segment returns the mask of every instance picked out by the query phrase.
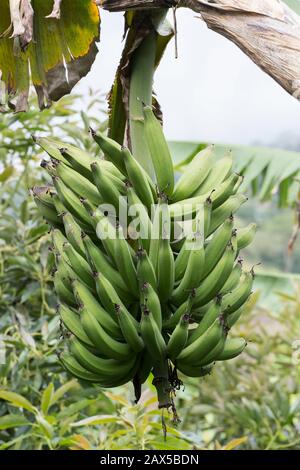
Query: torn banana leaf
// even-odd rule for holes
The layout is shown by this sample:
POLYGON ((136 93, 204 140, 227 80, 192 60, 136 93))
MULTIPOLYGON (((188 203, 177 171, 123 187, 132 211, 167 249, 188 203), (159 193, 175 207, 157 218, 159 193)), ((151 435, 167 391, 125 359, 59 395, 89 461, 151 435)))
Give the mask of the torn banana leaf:
POLYGON ((100 20, 98 8, 92 0, 3 0, 1 4, 0 25, 0 76, 3 83, 1 87, 2 93, 0 97, 0 111, 6 111, 6 105, 17 112, 28 110, 28 95, 31 81, 36 89, 39 105, 41 109, 49 105, 71 91, 75 84, 89 71, 98 51, 96 42, 99 38, 99 30, 100 20))

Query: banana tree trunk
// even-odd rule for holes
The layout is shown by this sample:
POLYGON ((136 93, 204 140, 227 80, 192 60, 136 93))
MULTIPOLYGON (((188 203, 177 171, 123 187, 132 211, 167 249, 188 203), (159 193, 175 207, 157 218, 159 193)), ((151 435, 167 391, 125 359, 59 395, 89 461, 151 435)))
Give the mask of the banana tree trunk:
POLYGON ((205 21, 208 27, 224 36, 233 42, 263 70, 279 83, 286 91, 300 100, 300 17, 283 2, 279 0, 217 0, 211 1, 203 0, 102 0, 98 2, 105 9, 112 11, 120 11, 134 9, 149 9, 174 6, 187 7, 200 14, 201 18, 205 21))

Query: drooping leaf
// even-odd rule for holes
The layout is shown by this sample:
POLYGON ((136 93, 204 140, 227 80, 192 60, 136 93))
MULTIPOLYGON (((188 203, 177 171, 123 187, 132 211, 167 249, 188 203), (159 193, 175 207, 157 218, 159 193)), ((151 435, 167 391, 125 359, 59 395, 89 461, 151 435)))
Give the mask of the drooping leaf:
POLYGON ((24 416, 20 415, 13 414, 9 414, 0 417, 0 430, 3 430, 11 428, 16 428, 22 426, 28 425, 29 423, 27 419, 24 416))
POLYGON ((8 391, 2 390, 0 390, 0 399, 5 400, 11 403, 13 406, 23 408, 31 412, 35 412, 35 407, 24 397, 16 393, 8 391))
POLYGON ((86 418, 83 419, 77 422, 71 424, 71 427, 87 426, 91 426, 95 425, 113 423, 120 423, 121 419, 119 417, 111 415, 100 415, 98 416, 93 416, 86 418))
POLYGON ((2 80, 5 84, 6 96, 1 99, 1 110, 5 110, 3 104, 4 98, 10 107, 17 111, 25 111, 28 106, 28 96, 30 81, 30 74, 37 93, 40 108, 50 105, 52 100, 57 100, 71 91, 75 84, 89 71, 98 51, 96 45, 99 35, 99 26, 100 20, 98 8, 92 0, 65 0, 61 2, 50 0, 26 0, 22 2, 18 0, 3 0, 1 4, 0 29, 0 71, 2 80))
POLYGON ((47 414, 52 401, 53 397, 54 388, 53 383, 49 383, 49 384, 44 391, 42 395, 41 405, 41 409, 44 415, 46 415, 47 414))
MULTIPOLYGON (((216 158, 221 158, 230 151, 233 157, 235 171, 243 175, 244 179, 241 189, 241 191, 252 188, 253 193, 258 195, 259 199, 263 201, 269 200, 274 194, 278 195, 278 202, 282 207, 294 202, 299 188, 297 177, 300 173, 300 153, 281 149, 259 147, 233 146, 217 144, 215 147, 215 152, 216 158)), ((179 170, 185 166, 199 150, 210 144, 203 142, 199 143, 195 142, 170 142, 170 146, 176 168, 179 170)))
POLYGON ((233 450, 240 446, 240 445, 245 443, 246 441, 247 443, 248 437, 246 436, 244 437, 243 437, 231 440, 231 441, 224 446, 223 445, 222 450, 233 450))

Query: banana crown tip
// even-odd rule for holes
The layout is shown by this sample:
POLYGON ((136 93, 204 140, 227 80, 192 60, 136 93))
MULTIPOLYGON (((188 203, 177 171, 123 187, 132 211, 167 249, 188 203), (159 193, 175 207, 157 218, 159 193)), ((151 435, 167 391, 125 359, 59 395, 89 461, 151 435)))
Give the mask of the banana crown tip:
POLYGON ((122 313, 121 312, 121 305, 116 303, 114 305, 115 312, 118 314, 122 313))
POLYGON ((89 132, 93 138, 96 134, 96 131, 90 126, 89 128, 89 132))

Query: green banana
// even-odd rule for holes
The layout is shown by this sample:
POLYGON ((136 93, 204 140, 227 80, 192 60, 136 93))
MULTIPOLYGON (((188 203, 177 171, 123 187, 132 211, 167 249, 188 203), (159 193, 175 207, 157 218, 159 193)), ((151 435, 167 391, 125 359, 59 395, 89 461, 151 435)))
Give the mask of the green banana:
POLYGON ((191 231, 186 237, 175 260, 175 280, 177 281, 181 280, 183 276, 186 271, 191 250, 194 250, 198 245, 202 252, 201 234, 205 235, 205 229, 210 218, 207 212, 207 208, 206 203, 202 206, 202 210, 197 213, 194 219, 191 224, 191 231))
POLYGON ((99 353, 105 357, 120 360, 127 360, 133 353, 131 349, 128 344, 119 342, 110 336, 102 327, 90 311, 83 306, 81 312, 81 323, 85 332, 99 353))
POLYGON ((250 244, 251 244, 255 236, 257 229, 257 225, 253 223, 251 224, 250 224, 246 227, 242 229, 238 229, 237 232, 237 247, 238 251, 239 251, 245 248, 250 244))
POLYGON ((61 227, 61 221, 56 212, 55 209, 51 208, 45 204, 39 199, 35 198, 35 202, 38 208, 40 213, 45 220, 52 226, 59 227, 61 227))
POLYGON ((192 310, 194 301, 195 293, 195 289, 193 289, 189 294, 187 300, 181 304, 171 316, 171 317, 163 321, 163 329, 166 330, 174 329, 184 314, 188 314, 190 317, 192 310))
POLYGON ((139 328, 139 325, 132 316, 127 310, 124 306, 116 304, 115 307, 120 328, 121 328, 124 337, 126 341, 132 350, 137 353, 144 349, 144 343, 142 339, 138 334, 137 325, 139 328))
POLYGON ((81 221, 84 225, 86 227, 92 228, 90 219, 87 214, 82 205, 79 198, 75 195, 73 191, 66 186, 61 180, 61 179, 57 177, 53 177, 54 186, 60 198, 63 202, 72 215, 79 221, 82 227, 81 221))
POLYGON ((63 251, 67 256, 70 266, 74 271, 77 276, 88 286, 92 289, 94 289, 95 285, 92 271, 89 265, 85 259, 78 253, 77 253, 69 242, 65 242, 63 246, 63 251))
POLYGON ((134 219, 129 225, 128 229, 128 233, 131 238, 136 239, 138 236, 132 236, 131 229, 133 234, 137 233, 136 226, 138 226, 140 234, 139 237, 142 243, 142 245, 149 253, 150 246, 150 242, 152 227, 152 223, 149 217, 148 212, 146 208, 140 199, 137 195, 133 187, 127 185, 128 214, 130 217, 134 217, 134 219))
POLYGON ((66 159, 62 156, 60 150, 59 151, 60 145, 57 144, 57 141, 48 137, 38 137, 34 135, 32 137, 35 143, 41 147, 50 157, 59 160, 61 159, 64 163, 68 163, 66 159))
POLYGON ((151 212, 151 209, 154 204, 153 190, 151 188, 148 175, 141 165, 140 165, 127 148, 123 147, 122 152, 123 157, 125 164, 128 177, 131 184, 135 189, 138 196, 144 205, 146 206, 149 213, 151 212))
POLYGON ((217 296, 220 292, 232 270, 234 262, 234 252, 231 245, 228 245, 223 255, 220 260, 216 266, 211 272, 203 281, 200 286, 196 291, 194 302, 194 305, 197 307, 204 305, 217 296))
POLYGON ((224 333, 224 328, 223 321, 217 318, 211 326, 198 338, 191 344, 185 347, 181 353, 178 356, 176 364, 180 370, 180 364, 198 365, 201 360, 217 345, 221 338, 224 333))
POLYGON ((182 175, 179 179, 175 186, 174 191, 171 197, 172 202, 176 202, 187 198, 192 196, 197 189, 206 178, 211 168, 213 159, 213 146, 208 146, 203 150, 198 153, 188 165, 182 175))
POLYGON ((159 330, 161 330, 162 324, 162 313, 160 299, 155 289, 148 282, 144 282, 141 288, 141 292, 140 296, 141 300, 141 305, 148 308, 151 311, 152 315, 158 326, 159 330))
POLYGON ((106 278, 112 283, 113 283, 116 290, 119 295, 123 299, 128 297, 128 287, 125 283, 121 275, 112 265, 110 261, 106 255, 102 251, 87 235, 83 234, 82 235, 83 244, 85 249, 86 258, 89 264, 93 269, 93 271, 97 272, 101 274, 105 273, 106 278))
POLYGON ((181 364, 179 365, 175 365, 177 366, 179 371, 183 373, 185 375, 191 377, 203 377, 210 374, 212 370, 213 366, 213 364, 202 367, 198 366, 192 366, 185 364, 181 364))
POLYGON ((231 196, 236 192, 238 188, 237 185, 238 182, 243 180, 244 179, 235 173, 233 173, 222 183, 219 185, 217 189, 213 192, 211 197, 212 201, 213 209, 215 209, 224 203, 231 196))
MULTIPOLYGON (((93 182, 93 179, 90 167, 91 163, 95 161, 95 157, 87 153, 81 149, 75 147, 69 144, 64 145, 62 142, 60 145, 60 153, 63 157, 57 160, 59 160, 70 166, 80 174, 86 178, 93 182)), ((108 173, 113 177, 124 180, 124 175, 109 161, 105 160, 102 158, 97 158, 96 161, 99 161, 103 170, 104 170, 108 173)), ((53 155, 55 159, 56 157, 53 155)))
POLYGON ((208 235, 211 235, 224 221, 238 210, 242 204, 243 204, 247 201, 247 197, 241 194, 237 194, 232 196, 231 196, 220 206, 212 212, 211 222, 209 230, 208 235))
POLYGON ((59 271, 54 272, 54 283, 55 291, 60 301, 66 304, 71 307, 75 308, 76 306, 76 302, 73 295, 72 291, 68 289, 68 288, 65 284, 64 280, 61 275, 59 271))
POLYGON ((55 251, 55 252, 60 254, 65 258, 62 253, 64 244, 68 242, 67 238, 66 238, 60 230, 56 228, 52 228, 51 232, 51 236, 53 247, 55 251))
POLYGON ((56 212, 59 218, 65 212, 67 212, 67 209, 60 199, 57 193, 51 192, 51 196, 56 212))
POLYGON ((103 152, 106 158, 110 160, 119 170, 121 173, 126 174, 126 169, 124 159, 123 160, 122 147, 118 143, 106 136, 100 131, 95 132, 91 127, 90 132, 92 136, 95 141, 99 146, 103 152))
POLYGON ((223 350, 217 358, 218 361, 222 361, 232 359, 236 357, 241 354, 247 345, 246 339, 242 338, 228 338, 225 343, 223 350))
POLYGON ((221 337, 221 338, 214 348, 205 356, 201 359, 197 365, 203 367, 215 362, 224 349, 226 343, 227 337, 227 333, 228 332, 224 331, 221 337))
POLYGON ((189 322, 190 318, 188 314, 184 314, 174 330, 171 335, 168 342, 167 347, 167 353, 168 357, 172 359, 173 362, 185 347, 188 337, 188 332, 189 322))
POLYGON ((226 320, 226 324, 229 330, 230 329, 231 329, 236 322, 238 321, 241 316, 243 312, 243 307, 241 307, 241 308, 232 313, 228 316, 227 316, 226 320))
POLYGON ((172 158, 162 130, 162 126, 156 118, 150 106, 146 106, 143 108, 144 118, 144 128, 146 141, 154 168, 159 192, 164 193, 171 197, 174 187, 174 176, 172 158))
POLYGON ((115 261, 119 272, 134 296, 139 297, 138 290, 138 286, 136 268, 133 260, 132 251, 126 239, 125 240, 124 231, 120 225, 117 229, 117 242, 115 245, 115 261))
POLYGON ((60 254, 56 254, 55 257, 55 262, 57 270, 59 274, 59 276, 63 282, 65 287, 72 292, 73 292, 72 285, 73 280, 77 278, 77 276, 69 265, 67 260, 60 254))
POLYGON ((97 210, 92 214, 91 219, 95 229, 98 238, 101 242, 107 254, 112 261, 115 262, 115 248, 117 236, 117 230, 116 226, 117 224, 115 220, 101 211, 97 210))
POLYGON ((220 292, 222 295, 226 294, 230 292, 237 287, 238 284, 240 280, 242 273, 242 269, 243 261, 242 259, 238 259, 231 273, 223 287, 220 292))
POLYGON ((158 290, 160 299, 162 303, 166 302, 169 298, 172 292, 174 287, 175 277, 175 271, 174 258, 172 250, 168 238, 162 238, 160 246, 158 260, 158 274, 157 278, 158 282, 158 290))
MULTIPOLYGON (((199 240, 199 249, 196 245, 193 250, 193 248, 191 248, 189 256, 185 273, 177 288, 173 291, 171 299, 172 303, 178 305, 185 301, 188 297, 190 291, 198 287, 199 287, 202 276, 203 271, 205 264, 205 260, 204 247, 203 240, 199 240)), ((194 242, 198 245, 197 241, 194 242)))
POLYGON ((78 305, 84 305, 85 307, 98 322, 105 331, 110 334, 115 338, 122 339, 122 333, 116 319, 113 318, 108 311, 106 311, 90 291, 80 282, 75 280, 72 284, 73 288, 74 295, 77 300, 78 305))
POLYGON ((117 292, 113 284, 102 274, 94 273, 94 277, 96 286, 96 289, 98 296, 105 308, 110 314, 117 322, 115 311, 115 304, 121 304, 125 309, 125 306, 117 292))
POLYGON ((162 237, 162 228, 163 218, 166 213, 164 205, 166 201, 159 197, 158 204, 154 207, 153 205, 153 213, 151 214, 153 218, 151 228, 151 234, 149 248, 149 257, 152 265, 154 269, 155 273, 158 273, 158 257, 161 239, 162 237))
MULTIPOLYGON (((124 196, 126 187, 124 183, 120 179, 118 184, 116 184, 116 180, 112 182, 111 177, 104 171, 103 171, 99 162, 93 162, 91 165, 91 169, 95 185, 101 197, 101 202, 105 201, 105 204, 110 204, 119 210, 121 198, 124 196)), ((87 198, 92 202, 91 198, 87 198)))
POLYGON ((217 299, 215 299, 207 311, 204 315, 198 326, 194 329, 190 331, 189 337, 187 341, 187 345, 191 344, 197 339, 205 333, 205 332, 214 322, 220 315, 221 313, 221 302, 217 299))
POLYGON ((64 352, 64 353, 59 356, 59 359, 65 369, 73 376, 81 380, 88 381, 86 382, 100 383, 102 378, 98 375, 86 370, 87 369, 83 368, 73 356, 64 352))
POLYGON ((182 220, 188 220, 188 218, 192 218, 194 214, 198 212, 205 202, 210 196, 211 192, 205 194, 189 198, 173 203, 169 204, 170 217, 175 220, 177 219, 182 220))
POLYGON ((59 149, 60 153, 63 158, 63 160, 58 159, 70 167, 74 170, 81 175, 90 181, 92 181, 92 178, 90 168, 91 161, 93 161, 92 156, 82 150, 68 144, 66 146, 62 143, 59 149))
POLYGON ((254 274, 253 269, 249 272, 244 273, 240 280, 240 282, 236 288, 232 292, 225 295, 222 299, 222 303, 224 311, 226 315, 230 315, 241 307, 248 299, 251 293, 254 279, 254 274))
POLYGON ((157 289, 157 280, 155 272, 148 255, 146 251, 142 248, 140 248, 137 252, 138 261, 137 264, 137 278, 140 284, 141 287, 145 284, 143 283, 147 283, 151 284, 154 289, 157 289))
POLYGON ((60 355, 60 361, 66 370, 73 375, 78 378, 85 381, 97 383, 101 387, 106 388, 110 388, 120 386, 126 383, 131 380, 134 376, 138 367, 139 363, 138 361, 134 364, 130 371, 121 376, 110 377, 98 375, 91 372, 85 368, 81 366, 79 362, 72 355, 64 353, 60 355))
POLYGON ((36 204, 41 214, 46 220, 50 224, 58 227, 62 227, 62 223, 58 215, 56 210, 51 196, 51 192, 49 187, 40 187, 35 186, 31 190, 36 204))
POLYGON ((67 212, 63 212, 62 214, 62 218, 67 239, 74 249, 83 257, 85 256, 85 252, 82 240, 81 234, 81 230, 79 226, 71 214, 67 212))
POLYGON ((153 358, 155 362, 163 361, 166 357, 166 346, 165 341, 150 310, 147 308, 143 308, 140 326, 141 326, 141 335, 143 339, 145 346, 150 354, 153 358))
POLYGON ((102 203, 103 201, 99 194, 96 187, 86 178, 79 173, 68 166, 61 162, 56 163, 56 173, 63 183, 78 195, 78 196, 86 198, 90 200, 92 204, 98 205, 102 203))
POLYGON ((214 234, 212 238, 208 243, 205 248, 205 264, 203 274, 203 278, 207 277, 207 276, 215 267, 221 258, 227 246, 231 239, 233 227, 233 218, 231 215, 221 226, 214 234))
POLYGON ((208 193, 216 189, 229 175, 231 171, 233 163, 232 157, 227 156, 216 162, 216 163, 211 169, 207 177, 206 178, 195 192, 193 196, 202 195, 208 193))
POLYGON ((62 321, 65 326, 76 338, 89 347, 93 347, 93 344, 89 338, 86 334, 82 327, 79 315, 74 311, 65 305, 61 304, 58 308, 58 312, 62 321))
POLYGON ((50 208, 54 208, 54 204, 52 198, 53 192, 53 188, 49 186, 34 186, 30 189, 34 197, 42 202, 42 203, 50 208))
POLYGON ((72 339, 70 343, 70 348, 73 355, 80 365, 87 370, 93 373, 98 375, 105 380, 108 379, 112 379, 116 378, 122 382, 122 378, 127 376, 132 369, 136 362, 136 358, 137 357, 133 356, 126 361, 118 361, 114 359, 107 359, 96 356, 92 353, 86 348, 78 341, 76 339, 72 339))

